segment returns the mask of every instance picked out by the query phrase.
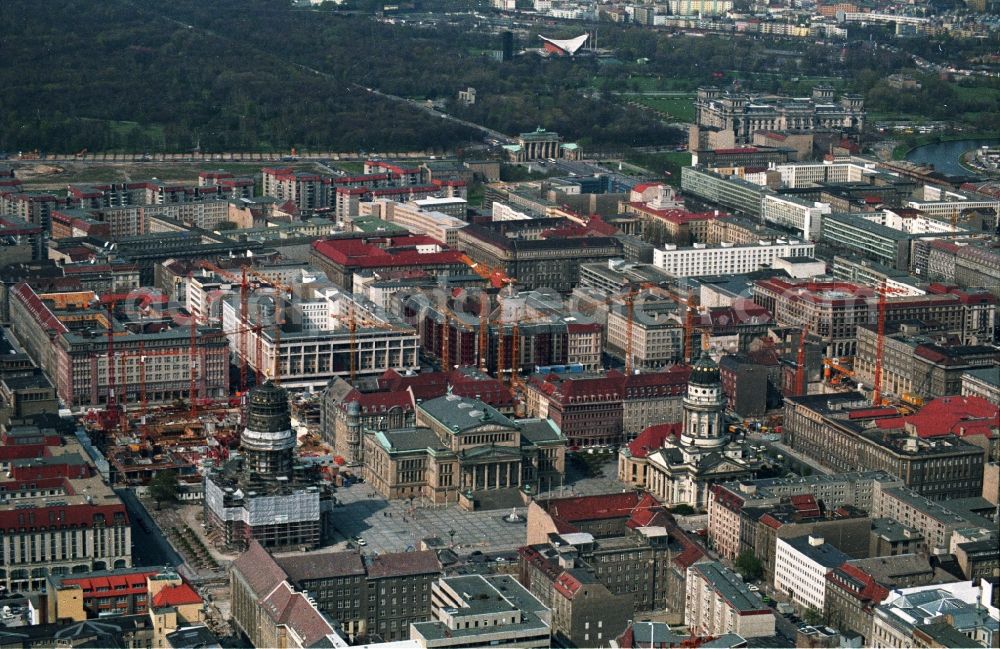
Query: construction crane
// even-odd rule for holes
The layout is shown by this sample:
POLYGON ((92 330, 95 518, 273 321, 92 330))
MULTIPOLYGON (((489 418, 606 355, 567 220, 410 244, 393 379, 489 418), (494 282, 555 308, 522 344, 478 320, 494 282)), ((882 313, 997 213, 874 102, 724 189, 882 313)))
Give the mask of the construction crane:
POLYGON ((488 295, 483 291, 480 295, 480 308, 478 337, 479 365, 480 369, 483 373, 487 373, 488 363, 489 314, 490 301, 488 295))
POLYGON ((809 324, 805 324, 802 329, 797 352, 795 380, 795 394, 799 396, 806 394, 805 383, 805 343, 810 328, 809 324))
POLYGON ((900 289, 889 288, 887 280, 883 279, 880 287, 875 290, 878 296, 877 311, 877 330, 874 375, 872 398, 873 405, 883 405, 882 394, 884 363, 885 333, 887 302, 888 293, 901 293, 900 289))
MULTIPOLYGON (((235 284, 239 284, 240 290, 239 321, 242 332, 239 336, 237 349, 240 360, 240 379, 239 390, 241 394, 246 393, 248 385, 249 333, 255 330, 249 323, 249 291, 251 287, 246 266, 242 266, 240 277, 206 261, 201 261, 200 266, 217 274, 235 284)), ((261 382, 260 360, 259 352, 255 366, 257 384, 261 382)), ((257 343, 261 342, 258 336, 257 343)))
POLYGON ((118 403, 116 397, 115 360, 114 337, 114 311, 116 303, 112 301, 107 306, 107 361, 108 391, 104 419, 102 423, 105 429, 109 428, 113 431, 118 429, 124 416, 123 408, 118 403))
POLYGON ((441 351, 440 355, 441 369, 447 371, 451 368, 450 359, 450 339, 451 317, 449 308, 445 305, 442 309, 444 319, 441 332, 441 351))
MULTIPOLYGON (((289 286, 282 283, 259 272, 251 266, 243 265, 243 270, 263 283, 274 287, 279 293, 275 300, 275 329, 274 360, 271 371, 271 378, 274 383, 281 383, 281 329, 284 322, 283 318, 284 310, 282 292, 291 297, 294 293, 293 289, 289 286)), ((352 348, 351 352, 352 364, 354 357, 354 351, 352 348)), ((351 322, 354 318, 352 309, 351 316, 351 322)))
POLYGON ((655 287, 655 284, 647 282, 638 285, 638 287, 629 285, 629 289, 625 295, 626 315, 625 368, 625 373, 630 376, 633 371, 633 345, 634 323, 634 304, 636 296, 643 290, 655 287))

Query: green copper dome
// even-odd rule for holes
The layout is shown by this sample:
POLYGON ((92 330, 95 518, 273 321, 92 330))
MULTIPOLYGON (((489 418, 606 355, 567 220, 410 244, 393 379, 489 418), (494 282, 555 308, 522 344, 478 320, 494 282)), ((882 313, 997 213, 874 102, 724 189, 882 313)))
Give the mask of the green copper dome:
POLYGON ((719 366, 713 361, 707 352, 703 350, 692 368, 692 372, 688 383, 706 386, 715 386, 721 384, 719 366))

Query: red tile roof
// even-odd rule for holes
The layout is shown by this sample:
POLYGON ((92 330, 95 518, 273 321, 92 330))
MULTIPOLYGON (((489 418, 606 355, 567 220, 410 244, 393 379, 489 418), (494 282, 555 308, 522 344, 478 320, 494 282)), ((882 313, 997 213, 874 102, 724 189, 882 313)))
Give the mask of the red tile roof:
POLYGON ((721 217, 713 211, 709 212, 694 213, 681 209, 674 208, 670 209, 658 209, 651 207, 645 203, 632 201, 628 203, 632 208, 638 211, 678 225, 695 221, 711 220, 721 217))
POLYGON ((33 531, 47 529, 61 529, 65 527, 75 527, 88 528, 94 525, 95 519, 102 516, 106 525, 115 526, 115 515, 119 514, 119 524, 125 526, 129 525, 128 518, 124 505, 106 505, 102 506, 85 504, 77 505, 57 505, 28 509, 0 511, 0 529, 33 531))
POLYGON ((462 264, 461 258, 462 253, 440 245, 436 240, 422 236, 405 236, 385 240, 389 243, 388 249, 376 245, 369 240, 353 239, 337 239, 313 242, 312 247, 317 253, 344 267, 375 268, 410 266, 422 266, 448 264, 462 264), (440 249, 434 252, 420 253, 415 246, 434 245, 440 249))
POLYGON ((196 604, 200 604, 204 601, 186 582, 179 585, 163 587, 154 597, 152 601, 152 606, 157 608, 196 604))
POLYGON ((885 430, 901 429, 910 425, 919 437, 926 438, 952 434, 961 436, 978 435, 990 436, 991 430, 1000 426, 1000 407, 980 397, 974 396, 948 396, 934 399, 929 402, 915 415, 878 420, 878 427, 885 430))
POLYGON ((568 599, 572 600, 583 584, 574 576, 570 572, 564 571, 555 581, 553 585, 556 591, 568 599))
POLYGON ((676 423, 661 424, 650 426, 645 429, 633 440, 628 445, 629 452, 631 453, 632 457, 641 458, 647 457, 650 452, 660 449, 668 437, 677 437, 682 429, 683 423, 676 423))
POLYGON ((807 518, 812 518, 820 516, 821 512, 814 494, 801 494, 799 495, 794 495, 790 497, 790 502, 800 516, 807 518))
POLYGON ((864 602, 869 602, 873 606, 882 602, 889 595, 890 590, 877 583, 872 575, 849 563, 845 563, 837 569, 850 577, 861 582, 863 586, 861 590, 856 590, 840 579, 836 570, 827 573, 826 580, 835 584, 848 595, 864 602))

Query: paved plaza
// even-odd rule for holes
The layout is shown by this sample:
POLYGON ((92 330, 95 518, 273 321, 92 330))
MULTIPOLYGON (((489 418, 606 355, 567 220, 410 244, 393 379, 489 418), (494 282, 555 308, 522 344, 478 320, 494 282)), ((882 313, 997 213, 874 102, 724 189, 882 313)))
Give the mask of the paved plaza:
MULTIPOLYGON (((359 536, 366 541, 365 550, 381 552, 399 552, 419 548, 420 539, 437 536, 447 543, 454 543, 456 551, 462 554, 478 550, 485 552, 512 551, 524 544, 526 536, 525 525, 504 522, 502 518, 510 513, 510 509, 470 512, 461 509, 455 505, 432 506, 415 499, 412 505, 409 500, 386 501, 364 483, 338 489, 336 497, 340 504, 334 511, 331 533, 335 549, 343 549, 348 542, 359 536)), ((616 464, 609 452, 607 462, 602 465, 602 475, 586 478, 580 476, 576 464, 570 462, 566 484, 542 495, 552 497, 595 494, 621 491, 623 487, 615 478, 616 464)), ((515 510, 524 517, 527 507, 519 507, 515 510)))

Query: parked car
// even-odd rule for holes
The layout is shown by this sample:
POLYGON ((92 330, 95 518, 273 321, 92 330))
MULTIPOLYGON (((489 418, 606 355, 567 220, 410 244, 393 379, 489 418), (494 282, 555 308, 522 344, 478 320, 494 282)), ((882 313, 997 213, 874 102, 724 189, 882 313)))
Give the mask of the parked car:
POLYGON ((358 546, 362 546, 362 547, 367 545, 367 541, 363 538, 359 536, 355 538, 355 542, 358 546))

